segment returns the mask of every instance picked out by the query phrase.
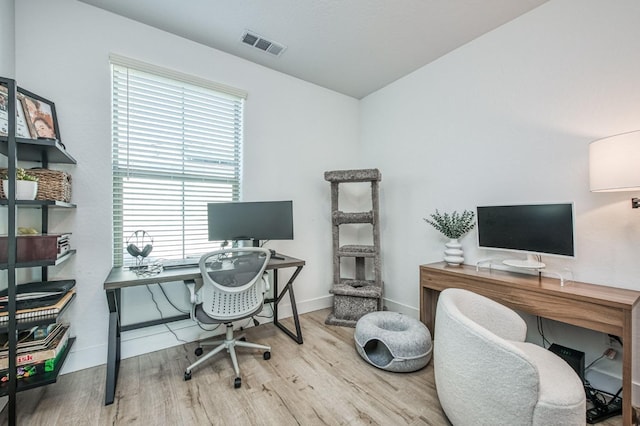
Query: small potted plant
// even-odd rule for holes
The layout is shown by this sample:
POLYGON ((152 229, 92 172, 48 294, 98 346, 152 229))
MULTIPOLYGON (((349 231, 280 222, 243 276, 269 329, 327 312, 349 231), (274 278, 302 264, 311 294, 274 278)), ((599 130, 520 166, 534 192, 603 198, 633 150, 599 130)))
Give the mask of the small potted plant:
POLYGON ((462 247, 458 240, 468 232, 474 228, 475 224, 475 213, 472 211, 464 210, 460 215, 456 210, 452 213, 440 213, 436 208, 436 212, 430 215, 431 219, 425 218, 423 219, 450 240, 446 245, 444 260, 451 265, 460 265, 464 260, 462 247))
MULTIPOLYGON (((24 168, 16 168, 16 189, 15 200, 33 200, 37 197, 38 183, 38 179, 36 176, 29 174, 24 168)), ((5 197, 8 197, 8 181, 7 172, 6 171, 2 177, 2 186, 5 197)))

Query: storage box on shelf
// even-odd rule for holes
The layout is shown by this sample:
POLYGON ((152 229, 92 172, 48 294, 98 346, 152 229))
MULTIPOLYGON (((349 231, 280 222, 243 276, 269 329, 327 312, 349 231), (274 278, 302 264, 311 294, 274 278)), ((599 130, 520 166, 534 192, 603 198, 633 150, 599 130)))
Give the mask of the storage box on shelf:
MULTIPOLYGON (((72 178, 69 173, 62 171, 39 168, 27 169, 28 173, 38 178, 38 187, 36 200, 43 200, 71 202, 71 184, 72 178)), ((0 185, 0 198, 6 199, 6 195, 0 185)), ((0 168, 0 175, 6 174, 7 168, 0 168)))
MULTIPOLYGON (((69 234, 51 234, 41 235, 23 235, 17 236, 17 247, 16 262, 20 263, 24 262, 45 261, 55 261, 69 252, 69 234)), ((0 236, 0 263, 7 263, 8 236, 0 236)))

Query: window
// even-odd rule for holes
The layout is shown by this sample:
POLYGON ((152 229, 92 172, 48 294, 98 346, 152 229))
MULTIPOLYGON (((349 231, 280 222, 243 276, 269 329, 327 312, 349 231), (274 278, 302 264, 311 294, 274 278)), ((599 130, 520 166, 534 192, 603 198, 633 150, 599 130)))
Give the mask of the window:
POLYGON ((239 200, 241 186, 241 164, 244 93, 238 90, 121 57, 111 56, 112 79, 113 199, 114 266, 132 263, 133 259, 126 251, 127 242, 136 230, 145 230, 153 239, 153 258, 178 259, 199 255, 213 248, 207 237, 207 202, 239 200))

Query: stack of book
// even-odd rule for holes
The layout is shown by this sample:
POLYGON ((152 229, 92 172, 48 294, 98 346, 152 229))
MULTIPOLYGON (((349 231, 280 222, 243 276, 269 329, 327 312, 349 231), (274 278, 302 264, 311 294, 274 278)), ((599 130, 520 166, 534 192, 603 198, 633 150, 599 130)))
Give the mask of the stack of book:
MULTIPOLYGON (((53 371, 56 367, 69 341, 69 324, 57 323, 46 326, 40 326, 21 332, 18 338, 16 365, 17 365, 17 379, 29 377, 47 372, 53 371)), ((0 382, 5 382, 9 380, 8 363, 8 350, 7 333, 0 336, 0 382)))
MULTIPOLYGON (((75 295, 75 280, 62 280, 58 281, 36 282, 31 283, 21 284, 16 287, 16 320, 26 320, 37 319, 48 316, 54 316, 60 313, 69 302, 75 295)), ((0 291, 0 323, 8 321, 7 301, 8 303, 7 289, 0 291)))

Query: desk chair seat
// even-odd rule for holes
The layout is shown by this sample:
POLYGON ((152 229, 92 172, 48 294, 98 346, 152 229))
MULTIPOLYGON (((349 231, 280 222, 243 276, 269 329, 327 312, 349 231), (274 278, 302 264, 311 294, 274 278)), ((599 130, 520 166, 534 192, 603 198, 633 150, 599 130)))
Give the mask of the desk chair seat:
POLYGON ((270 258, 270 250, 259 248, 241 248, 210 252, 201 257, 199 264, 202 275, 202 285, 197 291, 194 284, 188 285, 191 295, 192 306, 191 317, 201 325, 226 324, 226 332, 224 340, 202 341, 194 353, 198 356, 202 355, 204 345, 215 345, 214 349, 185 369, 184 380, 190 380, 192 370, 224 349, 229 353, 235 373, 234 387, 238 388, 242 385, 235 347, 242 347, 263 350, 263 359, 270 359, 270 346, 247 342, 241 337, 233 337, 233 321, 252 317, 262 310, 264 302, 264 295, 270 289, 265 270, 270 258))

